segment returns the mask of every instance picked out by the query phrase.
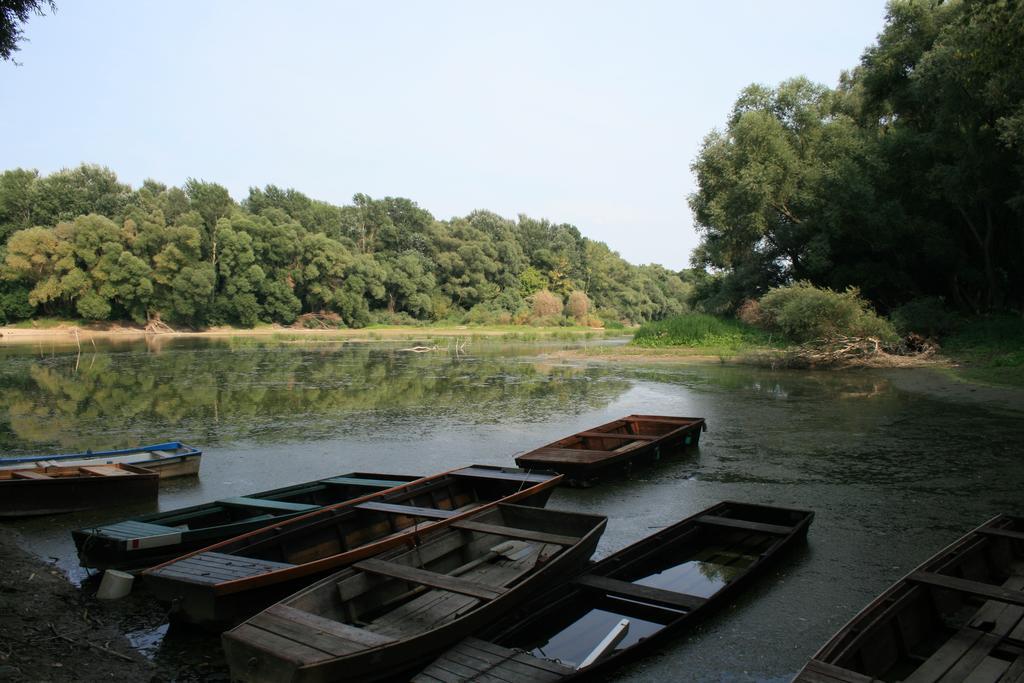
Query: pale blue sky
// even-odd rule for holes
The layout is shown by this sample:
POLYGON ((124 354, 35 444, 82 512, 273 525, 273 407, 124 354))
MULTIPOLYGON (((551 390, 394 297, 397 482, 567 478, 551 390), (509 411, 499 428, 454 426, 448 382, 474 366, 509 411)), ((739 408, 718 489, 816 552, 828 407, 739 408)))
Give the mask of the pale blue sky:
POLYGON ((0 168, 31 167, 46 173, 83 162, 107 165, 135 187, 147 177, 178 185, 191 176, 224 184, 240 200, 252 185, 278 184, 341 205, 357 193, 409 197, 441 219, 485 208, 513 218, 519 213, 575 224, 584 235, 605 242, 629 261, 685 268, 697 239, 685 198, 695 187, 689 167, 705 134, 723 122, 740 89, 753 82, 772 84, 800 74, 831 86, 883 29, 884 0, 737 2, 424 2, 187 2, 58 0, 58 13, 29 21, 18 67, 0 62, 0 116, 4 129, 0 168))

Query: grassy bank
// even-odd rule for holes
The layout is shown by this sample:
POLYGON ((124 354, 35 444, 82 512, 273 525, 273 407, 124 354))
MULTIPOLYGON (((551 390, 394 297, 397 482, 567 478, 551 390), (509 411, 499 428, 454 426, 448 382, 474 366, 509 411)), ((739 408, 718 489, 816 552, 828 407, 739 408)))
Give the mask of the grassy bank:
POLYGON ((705 314, 694 313, 645 324, 636 330, 632 344, 638 347, 650 349, 674 349, 685 348, 698 355, 719 355, 730 356, 779 346, 778 341, 765 332, 741 322, 705 314))
POLYGON ((942 352, 957 363, 956 373, 965 379, 1001 385, 1024 386, 1024 318, 1011 315, 1001 315, 968 319, 961 323, 957 330, 942 340, 942 352))

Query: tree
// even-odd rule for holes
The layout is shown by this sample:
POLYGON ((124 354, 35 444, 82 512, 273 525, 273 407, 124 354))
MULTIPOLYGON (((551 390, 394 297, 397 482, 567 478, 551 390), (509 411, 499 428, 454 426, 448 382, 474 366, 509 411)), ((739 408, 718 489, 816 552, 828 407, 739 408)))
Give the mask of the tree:
POLYGON ((0 60, 13 61, 13 54, 20 49, 18 43, 24 39, 23 31, 21 25, 25 24, 31 15, 44 16, 46 7, 52 12, 56 12, 56 6, 53 0, 0 0, 0 60))
POLYGON ((566 307, 568 314, 581 324, 585 321, 590 308, 590 301, 586 294, 579 290, 573 290, 569 295, 566 307))

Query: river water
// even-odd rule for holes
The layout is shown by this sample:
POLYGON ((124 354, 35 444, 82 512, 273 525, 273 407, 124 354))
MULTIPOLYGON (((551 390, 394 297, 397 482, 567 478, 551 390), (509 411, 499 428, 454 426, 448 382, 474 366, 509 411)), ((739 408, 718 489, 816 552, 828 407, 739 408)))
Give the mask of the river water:
MULTIPOLYGON (((68 532, 73 528, 357 470, 427 474, 471 463, 511 465, 515 454, 632 412, 706 417, 709 428, 699 448, 591 489, 557 489, 548 506, 607 515, 610 522, 595 557, 602 556, 723 499, 808 508, 818 513, 807 541, 736 601, 661 653, 616 672, 621 681, 787 681, 825 640, 868 601, 936 550, 1000 511, 1024 514, 1024 406, 1013 392, 975 401, 969 391, 934 391, 951 381, 928 370, 820 372, 782 371, 716 364, 683 365, 600 362, 559 352, 581 344, 471 341, 459 349, 451 342, 428 354, 402 351, 410 342, 281 341, 238 338, 226 340, 169 340, 156 344, 137 341, 78 349, 49 346, 0 346, 0 454, 20 454, 77 451, 177 439, 205 449, 200 478, 164 482, 159 504, 14 522, 36 554, 53 558, 77 580, 82 580, 68 532)), ((138 638, 159 658, 161 628, 138 638)))

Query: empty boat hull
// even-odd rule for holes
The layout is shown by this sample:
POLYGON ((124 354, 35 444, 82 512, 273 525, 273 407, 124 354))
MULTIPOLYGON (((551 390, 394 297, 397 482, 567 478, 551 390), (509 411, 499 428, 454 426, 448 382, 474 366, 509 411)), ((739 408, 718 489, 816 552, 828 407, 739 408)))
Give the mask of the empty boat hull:
POLYGON ((126 465, 97 465, 99 466, 32 467, 21 470, 7 470, 0 472, 0 518, 21 517, 70 512, 157 499, 159 483, 156 473, 126 465))
POLYGON ((547 585, 580 569, 592 553, 605 526, 604 517, 502 504, 431 534, 414 550, 387 553, 337 573, 300 592, 223 635, 223 641, 233 680, 258 682, 287 681, 308 683, 344 680, 370 681, 393 678, 414 669, 446 646, 485 627, 547 585), (526 547, 520 550, 531 564, 510 575, 493 574, 484 568, 477 577, 472 573, 509 540, 526 547), (478 548, 475 553, 463 555, 459 543, 478 548), (480 583, 489 575, 491 583, 480 583))
POLYGON ((141 569, 174 559, 194 550, 317 510, 327 505, 341 503, 403 485, 421 477, 357 472, 305 483, 142 516, 89 528, 79 529, 72 532, 81 566, 102 569, 141 569))
POLYGON ((452 683, 456 681, 506 682, 553 681, 599 675, 674 638, 723 605, 782 554, 787 547, 804 538, 814 515, 808 511, 725 501, 662 530, 602 560, 567 583, 554 588, 448 651, 413 679, 417 683, 452 683))
POLYGON ((690 446, 698 445, 701 432, 707 429, 704 418, 696 418, 650 415, 629 415, 618 420, 577 433, 518 456, 515 460, 519 467, 550 470, 562 473, 566 476, 566 483, 578 486, 587 486, 595 480, 617 472, 627 472, 635 465, 655 461, 678 453, 690 446))
POLYGON ((562 476, 548 472, 533 472, 487 466, 471 466, 414 481, 409 484, 332 506, 222 542, 144 571, 143 579, 157 598, 172 605, 171 619, 219 630, 236 623, 325 575, 390 548, 416 545, 421 533, 444 526, 500 502, 515 502, 542 507, 562 476))
POLYGON ((812 658, 794 680, 800 683, 894 681, 941 681, 948 683, 963 681, 1024 681, 1024 519, 1000 514, 947 547, 903 578, 853 618, 812 658))
POLYGON ((64 466, 73 466, 107 464, 125 464, 144 467, 157 473, 161 479, 195 475, 199 472, 202 455, 202 451, 192 446, 176 441, 124 449, 94 452, 90 451, 70 454, 0 458, 0 469, 22 468, 27 466, 44 467, 59 465, 64 466))

